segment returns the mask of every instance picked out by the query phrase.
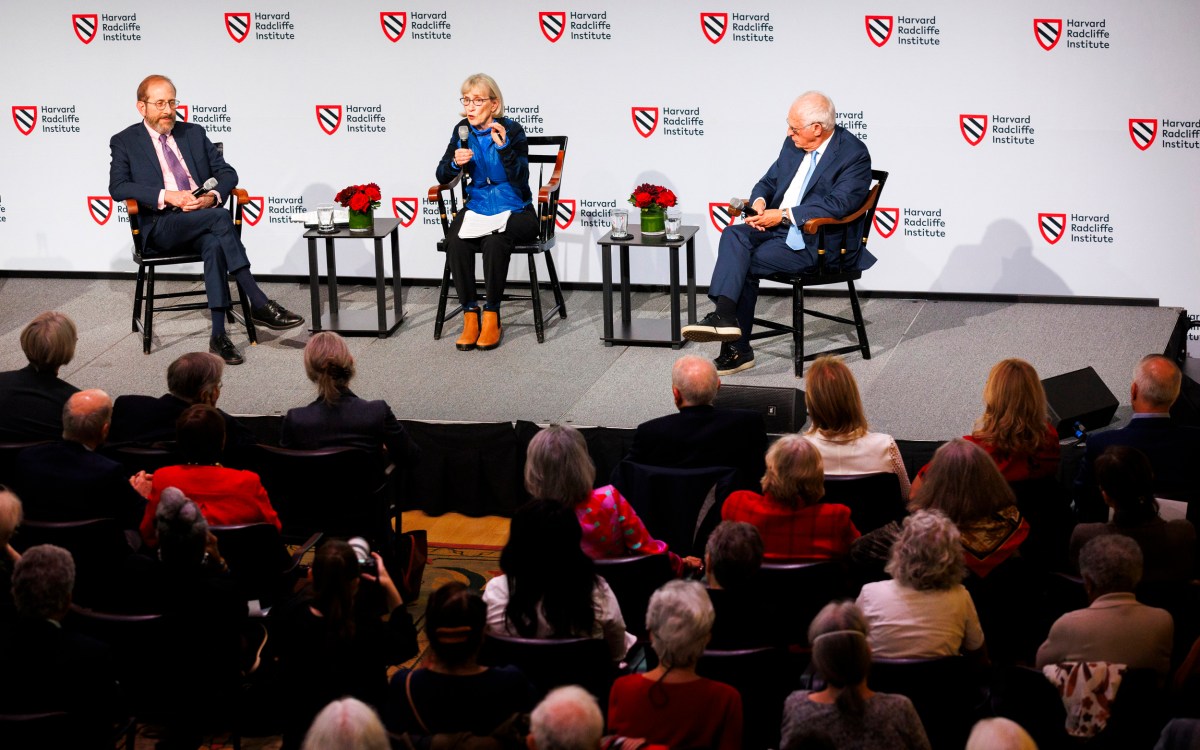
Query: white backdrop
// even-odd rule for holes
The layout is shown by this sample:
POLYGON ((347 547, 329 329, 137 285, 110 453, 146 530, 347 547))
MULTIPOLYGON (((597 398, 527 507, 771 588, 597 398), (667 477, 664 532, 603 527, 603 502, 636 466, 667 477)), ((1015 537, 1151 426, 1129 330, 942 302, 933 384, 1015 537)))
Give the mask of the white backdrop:
MULTIPOLYGON (((432 249, 440 230, 424 196, 458 113, 459 84, 479 69, 498 79, 511 112, 529 131, 570 136, 562 196, 575 202, 575 215, 560 230, 556 260, 566 280, 598 282, 602 206, 623 201, 639 181, 660 182, 679 194, 687 224, 698 224, 698 276, 708 281, 720 233, 709 206, 747 193, 778 151, 791 98, 809 88, 830 93, 851 130, 866 139, 876 168, 891 171, 871 249, 881 260, 864 278, 863 288, 882 290, 1148 297, 1200 311, 1200 269, 1192 236, 1192 210, 1200 201, 1200 90, 1191 80, 1200 68, 1200 4, 1190 0, 990 3, 937 0, 804 3, 762 0, 733 4, 608 0, 565 5, 513 0, 496 3, 258 1, 178 5, 144 0, 47 1, 6 9, 0 47, 0 113, 11 118, 0 129, 0 267, 13 270, 132 271, 123 206, 107 211, 108 138, 136 120, 135 85, 149 72, 172 76, 190 121, 206 125, 256 202, 260 218, 243 233, 257 274, 307 274, 305 246, 286 214, 325 201, 346 184, 375 180, 384 190, 384 215, 413 198, 421 209, 401 234, 404 276, 440 278, 442 258, 432 249), (328 135, 316 117, 319 106, 341 107, 341 123, 328 135), (658 110, 654 131, 638 130, 633 109, 658 110)), ((635 282, 666 283, 665 254, 654 253, 635 259, 635 282)), ((371 275, 369 250, 339 243, 340 273, 371 275)))

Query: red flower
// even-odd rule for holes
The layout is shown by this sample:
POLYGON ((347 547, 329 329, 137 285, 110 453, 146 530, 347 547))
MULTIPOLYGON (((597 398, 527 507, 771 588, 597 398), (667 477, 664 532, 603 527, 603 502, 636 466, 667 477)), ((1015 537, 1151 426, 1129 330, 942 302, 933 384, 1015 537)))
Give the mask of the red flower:
POLYGON ((676 206, 678 197, 670 190, 662 186, 644 183, 635 187, 629 198, 629 203, 639 208, 663 207, 662 208, 676 206))
POLYGON ((366 193, 358 192, 351 196, 348 205, 351 210, 363 212, 367 210, 371 202, 366 193))
POLYGON ((656 198, 656 202, 663 207, 672 207, 676 205, 677 200, 675 195, 670 189, 663 188, 656 198))
POLYGON ((633 197, 635 204, 638 208, 644 208, 652 204, 654 200, 654 196, 650 192, 644 191, 635 192, 633 197))
POLYGON ((367 196, 372 202, 381 200, 381 191, 377 184, 373 183, 370 183, 365 186, 365 192, 367 196))

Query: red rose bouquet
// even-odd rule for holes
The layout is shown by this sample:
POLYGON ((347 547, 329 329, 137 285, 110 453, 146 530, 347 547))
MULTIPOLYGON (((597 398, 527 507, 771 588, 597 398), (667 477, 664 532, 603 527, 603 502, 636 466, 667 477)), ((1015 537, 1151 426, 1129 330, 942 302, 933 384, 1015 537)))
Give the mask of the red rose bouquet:
POLYGON ((356 212, 366 212, 378 208, 381 204, 381 192, 379 186, 373 182, 363 185, 353 185, 345 188, 336 195, 334 201, 343 206, 356 212))
POLYGON ((663 209, 675 206, 677 202, 677 198, 673 191, 661 186, 645 183, 636 187, 629 198, 629 203, 640 209, 651 208, 663 209))

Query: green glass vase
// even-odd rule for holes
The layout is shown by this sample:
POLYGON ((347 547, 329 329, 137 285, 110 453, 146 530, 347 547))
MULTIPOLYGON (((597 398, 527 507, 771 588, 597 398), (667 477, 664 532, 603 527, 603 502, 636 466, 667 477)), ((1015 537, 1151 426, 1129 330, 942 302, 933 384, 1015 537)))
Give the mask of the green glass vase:
POLYGON ((374 215, 374 210, 359 211, 348 209, 348 228, 351 233, 369 233, 373 231, 374 215))
POLYGON ((661 235, 665 234, 665 209, 660 206, 653 206, 640 209, 640 229, 642 235, 661 235))

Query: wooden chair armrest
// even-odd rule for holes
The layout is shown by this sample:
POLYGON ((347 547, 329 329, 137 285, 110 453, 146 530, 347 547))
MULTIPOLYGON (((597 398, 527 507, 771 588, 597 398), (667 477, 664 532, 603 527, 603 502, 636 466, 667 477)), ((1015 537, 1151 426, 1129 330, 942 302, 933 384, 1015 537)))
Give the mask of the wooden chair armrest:
POLYGON ((462 177, 461 171, 454 179, 447 183, 434 185, 428 189, 427 200, 431 202, 438 201, 440 193, 450 190, 458 185, 462 177))
POLYGON ((549 201, 551 195, 557 193, 561 183, 563 168, 565 157, 565 150, 560 149, 557 154, 555 166, 550 179, 539 189, 538 198, 539 203, 544 203, 549 201))
POLYGON ((125 202, 127 209, 128 215, 134 216, 138 215, 138 202, 134 199, 126 199, 125 202))
POLYGON ((849 224, 857 220, 865 214, 869 208, 873 208, 877 200, 880 185, 875 185, 870 191, 866 199, 860 208, 852 214, 840 219, 829 217, 818 217, 804 222, 802 228, 805 233, 814 234, 823 226, 837 226, 849 224))
POLYGON ((245 189, 239 188, 234 188, 231 194, 236 198, 236 202, 240 205, 246 205, 249 201, 249 194, 245 189))

